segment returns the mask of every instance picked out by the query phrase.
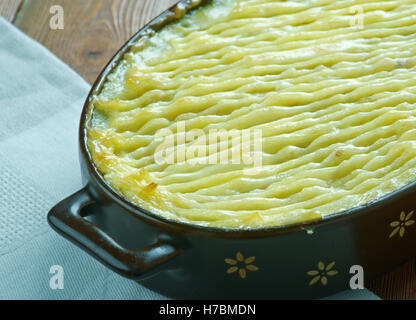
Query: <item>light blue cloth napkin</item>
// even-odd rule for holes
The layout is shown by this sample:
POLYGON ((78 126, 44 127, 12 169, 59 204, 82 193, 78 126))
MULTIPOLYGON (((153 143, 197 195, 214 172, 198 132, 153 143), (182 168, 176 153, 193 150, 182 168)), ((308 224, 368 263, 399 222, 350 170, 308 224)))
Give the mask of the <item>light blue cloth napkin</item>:
MULTIPOLYGON (((47 212, 58 202, 82 187, 78 159, 77 132, 80 113, 90 86, 79 76, 39 44, 30 39, 0 17, 0 199, 0 299, 159 299, 163 297, 129 280, 125 279, 110 271, 81 250, 51 230, 46 221, 47 212), (50 288, 50 268, 55 265, 63 266, 64 274, 64 290, 54 290, 50 288)), ((340 299, 377 299, 373 294, 366 290, 348 292, 329 298, 340 299)))

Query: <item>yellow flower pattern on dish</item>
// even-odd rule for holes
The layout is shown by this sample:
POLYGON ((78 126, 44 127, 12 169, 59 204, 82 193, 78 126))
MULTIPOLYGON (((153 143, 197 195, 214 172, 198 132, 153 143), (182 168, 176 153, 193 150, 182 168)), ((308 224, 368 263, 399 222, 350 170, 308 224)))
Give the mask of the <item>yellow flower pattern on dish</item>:
POLYGON ((328 277, 334 276, 338 274, 338 270, 332 270, 335 265, 335 261, 334 261, 330 263, 326 266, 325 265, 322 261, 319 261, 317 266, 317 270, 312 270, 307 272, 307 275, 312 276, 313 276, 312 280, 309 282, 309 286, 311 286, 319 282, 324 286, 326 286, 328 282, 328 277))
POLYGON ((415 221, 411 219, 414 213, 414 211, 412 211, 406 215, 407 214, 403 211, 402 211, 399 217, 399 221, 394 221, 389 225, 393 228, 394 228, 389 237, 390 238, 394 237, 397 233, 401 239, 404 236, 406 228, 412 226, 415 222, 415 221))
POLYGON ((237 252, 235 259, 229 258, 225 259, 225 262, 230 266, 225 273, 230 274, 237 272, 238 272, 238 274, 241 279, 245 279, 247 276, 247 271, 258 271, 259 269, 256 265, 252 264, 255 260, 256 258, 257 257, 253 256, 246 258, 244 258, 243 254, 241 252, 237 252))

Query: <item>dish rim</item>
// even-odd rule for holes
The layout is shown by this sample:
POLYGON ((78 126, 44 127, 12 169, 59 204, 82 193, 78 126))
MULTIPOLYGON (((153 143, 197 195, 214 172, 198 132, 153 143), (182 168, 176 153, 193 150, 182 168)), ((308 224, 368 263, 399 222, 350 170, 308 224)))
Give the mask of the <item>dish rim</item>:
POLYGON ((105 192, 109 196, 124 209, 134 216, 139 217, 149 222, 177 232, 195 233, 220 237, 260 238, 303 231, 313 230, 318 227, 358 218, 371 213, 392 203, 396 202, 410 193, 414 192, 416 188, 416 180, 400 188, 366 204, 325 216, 319 219, 272 227, 250 228, 243 229, 205 226, 168 218, 141 207, 122 196, 106 181, 96 166, 88 149, 87 124, 91 118, 93 108, 90 108, 93 96, 99 93, 107 79, 136 41, 145 36, 150 32, 156 32, 173 22, 183 18, 178 16, 178 9, 183 14, 207 4, 213 0, 181 0, 157 16, 139 30, 126 42, 122 46, 110 60, 98 76, 91 88, 84 103, 79 124, 79 140, 80 152, 89 174, 105 192))

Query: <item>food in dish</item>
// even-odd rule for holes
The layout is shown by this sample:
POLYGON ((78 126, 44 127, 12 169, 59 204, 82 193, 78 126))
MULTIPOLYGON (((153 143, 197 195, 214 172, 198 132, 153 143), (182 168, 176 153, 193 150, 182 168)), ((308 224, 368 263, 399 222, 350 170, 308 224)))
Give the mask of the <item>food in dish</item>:
POLYGON ((372 1, 333 0, 285 1, 259 0, 216 0, 189 13, 179 21, 141 38, 124 57, 108 78, 102 90, 91 102, 91 119, 88 125, 88 146, 94 163, 107 182, 127 200, 166 218, 198 225, 223 228, 260 228, 282 226, 316 220, 374 201, 414 181, 416 170, 416 5, 413 0, 372 1), (222 132, 226 137, 210 140, 212 132, 222 132), (235 149, 240 157, 233 158, 235 149))

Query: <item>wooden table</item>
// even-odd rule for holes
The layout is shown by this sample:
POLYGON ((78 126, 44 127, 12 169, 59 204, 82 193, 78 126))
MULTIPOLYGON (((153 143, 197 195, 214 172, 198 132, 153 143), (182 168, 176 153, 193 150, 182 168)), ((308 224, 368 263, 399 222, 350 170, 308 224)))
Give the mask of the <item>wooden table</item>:
MULTIPOLYGON (((90 83, 94 81, 100 71, 113 55, 119 47, 148 21, 177 1, 178 0, 0 0, 0 14, 28 35, 45 46, 77 72, 90 83), (55 5, 60 5, 64 10, 64 30, 52 30, 49 23, 52 16, 49 9, 55 5)), ((389 273, 385 274, 367 285, 371 290, 384 299, 415 299, 416 282, 415 277, 415 261, 413 260, 389 273)))

